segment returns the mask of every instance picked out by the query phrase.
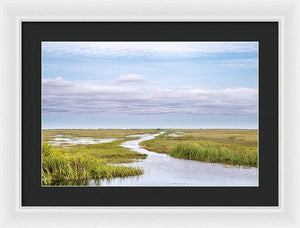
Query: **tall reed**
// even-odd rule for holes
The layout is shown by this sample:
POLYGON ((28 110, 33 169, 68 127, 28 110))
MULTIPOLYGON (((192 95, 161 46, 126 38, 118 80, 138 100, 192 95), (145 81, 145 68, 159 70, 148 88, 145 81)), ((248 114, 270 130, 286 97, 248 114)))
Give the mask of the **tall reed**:
POLYGON ((53 147, 47 143, 43 143, 42 148, 42 181, 43 185, 50 185, 54 182, 62 181, 75 180, 80 180, 93 178, 94 179, 102 178, 123 177, 137 175, 143 174, 143 170, 139 168, 109 165, 108 163, 101 159, 97 158, 93 156, 88 153, 66 153, 59 149, 53 147))
POLYGON ((173 147, 169 154, 174 157, 209 162, 223 163, 226 164, 243 166, 248 167, 258 167, 258 152, 256 148, 247 147, 235 144, 218 143, 207 141, 195 141, 197 142, 180 143, 173 147))

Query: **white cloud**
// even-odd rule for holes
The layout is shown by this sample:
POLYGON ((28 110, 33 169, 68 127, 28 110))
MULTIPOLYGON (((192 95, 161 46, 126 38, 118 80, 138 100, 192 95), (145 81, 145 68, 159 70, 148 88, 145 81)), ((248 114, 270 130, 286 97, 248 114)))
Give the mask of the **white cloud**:
POLYGON ((174 88, 153 90, 142 88, 129 88, 122 86, 82 84, 78 84, 58 78, 59 79, 42 79, 42 85, 43 113, 62 113, 106 113, 138 115, 165 114, 190 114, 194 115, 207 114, 257 114, 257 104, 258 94, 256 89, 244 88, 230 88, 219 90, 187 89, 178 89, 174 88))
POLYGON ((161 56, 168 57, 191 57, 221 53, 234 53, 257 52, 258 48, 258 42, 43 42, 42 45, 43 54, 50 55, 70 55, 93 56, 118 57, 126 57, 131 56, 135 57, 144 56, 152 57, 153 56, 157 57, 161 56))
POLYGON ((128 75, 123 75, 118 78, 117 81, 119 83, 143 83, 149 81, 142 76, 143 75, 137 74, 126 74, 128 75))

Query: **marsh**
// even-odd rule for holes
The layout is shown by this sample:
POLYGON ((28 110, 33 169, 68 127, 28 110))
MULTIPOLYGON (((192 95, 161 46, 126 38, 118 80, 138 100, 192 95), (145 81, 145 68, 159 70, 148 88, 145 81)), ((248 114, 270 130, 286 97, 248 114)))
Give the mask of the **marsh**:
MULTIPOLYGON (((166 129, 164 131, 151 129, 137 129, 133 130, 43 130, 44 141, 50 143, 52 142, 55 149, 69 157, 81 155, 99 159, 102 168, 101 175, 95 176, 85 174, 85 176, 76 175, 72 177, 66 177, 60 176, 60 180, 56 179, 43 184, 48 185, 69 185, 124 186, 258 186, 258 172, 257 163, 241 165, 232 165, 237 157, 244 158, 245 151, 251 151, 258 159, 257 140, 257 130, 204 130, 184 129, 174 137, 172 136, 176 130, 166 129), (224 162, 209 162, 209 152, 203 158, 204 162, 192 157, 184 158, 176 158, 176 155, 171 156, 174 149, 183 143, 186 144, 191 144, 196 142, 208 142, 212 145, 221 145, 227 148, 235 148, 230 152, 236 154, 232 158, 232 162, 229 161, 230 157, 224 162), (62 139, 66 136, 68 140, 61 140, 64 144, 55 144, 53 139, 57 138, 58 133, 62 139), (84 139, 88 136, 90 140, 80 140, 80 138, 84 139), (73 180, 86 180, 79 182, 73 180), (70 137, 76 139, 70 141, 70 137), (74 141, 79 143, 74 145, 74 141), (107 143, 105 138, 109 139, 107 143), (112 172, 108 171, 113 168, 112 172), (150 150, 145 148, 153 148, 150 150)), ((89 170, 89 167, 80 167, 85 170, 89 170)), ((214 147, 209 147, 210 150, 214 150, 214 147)))

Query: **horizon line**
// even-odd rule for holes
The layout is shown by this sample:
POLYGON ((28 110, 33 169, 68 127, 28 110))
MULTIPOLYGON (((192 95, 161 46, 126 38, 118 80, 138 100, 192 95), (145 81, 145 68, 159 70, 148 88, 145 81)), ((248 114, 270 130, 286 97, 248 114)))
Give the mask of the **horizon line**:
POLYGON ((147 130, 149 129, 154 130, 163 130, 174 129, 191 130, 226 130, 230 129, 235 130, 260 130, 257 128, 43 128, 40 130, 136 130, 140 129, 147 130))

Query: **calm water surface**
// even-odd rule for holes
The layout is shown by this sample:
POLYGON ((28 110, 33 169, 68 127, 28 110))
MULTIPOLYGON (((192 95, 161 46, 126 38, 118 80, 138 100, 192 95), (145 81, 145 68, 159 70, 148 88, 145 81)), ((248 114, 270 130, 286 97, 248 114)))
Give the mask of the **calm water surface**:
POLYGON ((152 139, 160 134, 144 134, 142 135, 135 135, 131 137, 141 137, 137 140, 132 140, 122 143, 121 146, 129 148, 130 150, 149 155, 147 157, 147 158, 133 163, 125 164, 126 166, 139 167, 143 168, 144 174, 137 176, 122 178, 118 178, 98 180, 90 180, 88 185, 93 186, 97 185, 104 186, 258 186, 258 168, 227 167, 221 164, 211 163, 206 163, 197 161, 173 158, 165 154, 162 154, 149 151, 143 148, 139 144, 140 142, 152 139))

